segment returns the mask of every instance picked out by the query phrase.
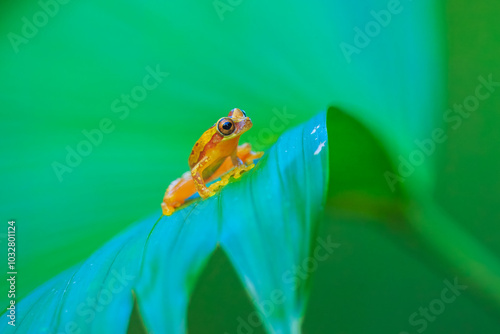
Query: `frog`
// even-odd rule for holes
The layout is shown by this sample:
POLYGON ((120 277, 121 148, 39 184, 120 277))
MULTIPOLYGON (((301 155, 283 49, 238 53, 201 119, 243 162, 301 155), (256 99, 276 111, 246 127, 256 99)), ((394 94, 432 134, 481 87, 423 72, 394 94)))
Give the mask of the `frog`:
POLYGON ((197 193, 203 200, 213 196, 230 182, 230 178, 237 179, 244 173, 255 167, 254 161, 261 158, 265 152, 253 152, 250 143, 239 144, 240 136, 249 130, 254 125, 243 109, 235 108, 229 111, 228 117, 221 117, 215 124, 205 131, 195 144, 188 159, 189 171, 185 172, 181 177, 171 182, 165 193, 162 205, 162 213, 167 216, 171 215, 191 197, 197 193), (208 185, 211 181, 221 179, 208 185))

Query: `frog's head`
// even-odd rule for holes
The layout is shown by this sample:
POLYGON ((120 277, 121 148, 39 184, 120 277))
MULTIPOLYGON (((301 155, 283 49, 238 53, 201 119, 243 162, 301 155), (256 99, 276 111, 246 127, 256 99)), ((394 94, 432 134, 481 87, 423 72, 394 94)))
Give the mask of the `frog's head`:
POLYGON ((227 117, 221 118, 216 124, 216 128, 219 134, 223 135, 223 140, 231 139, 241 135, 252 127, 252 122, 250 118, 246 114, 243 110, 236 108, 230 111, 227 117))

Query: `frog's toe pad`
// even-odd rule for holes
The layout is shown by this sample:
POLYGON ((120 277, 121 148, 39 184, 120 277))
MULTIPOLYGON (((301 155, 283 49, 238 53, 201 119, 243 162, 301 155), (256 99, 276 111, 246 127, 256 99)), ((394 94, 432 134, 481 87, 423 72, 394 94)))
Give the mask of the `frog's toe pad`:
POLYGON ((215 194, 216 192, 228 184, 228 179, 224 178, 214 183, 209 186, 210 196, 216 195, 215 194))
POLYGON ((163 215, 168 216, 172 215, 175 211, 175 208, 166 204, 164 201, 161 205, 162 207, 162 211, 163 215))
POLYGON ((241 177, 241 174, 250 170, 256 165, 252 164, 249 164, 251 165, 245 165, 236 167, 231 173, 230 177, 231 176, 236 179, 241 177))

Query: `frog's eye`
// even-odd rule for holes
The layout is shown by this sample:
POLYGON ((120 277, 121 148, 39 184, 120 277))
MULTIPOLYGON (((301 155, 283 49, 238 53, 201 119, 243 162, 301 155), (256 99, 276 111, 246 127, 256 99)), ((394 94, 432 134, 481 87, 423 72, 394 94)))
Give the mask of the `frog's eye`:
POLYGON ((245 112, 245 111, 240 109, 240 110, 243 115, 243 117, 247 117, 247 116, 245 112))
POLYGON ((218 121, 217 125, 217 129, 220 134, 224 136, 226 136, 230 135, 235 131, 235 127, 234 123, 231 119, 226 117, 227 118, 222 118, 218 121))

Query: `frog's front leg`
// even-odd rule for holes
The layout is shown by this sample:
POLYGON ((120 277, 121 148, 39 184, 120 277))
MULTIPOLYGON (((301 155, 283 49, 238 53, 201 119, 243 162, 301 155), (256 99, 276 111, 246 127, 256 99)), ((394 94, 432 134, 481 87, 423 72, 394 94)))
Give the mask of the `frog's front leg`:
POLYGON ((191 170, 191 173, 195 187, 201 197, 205 199, 215 194, 215 192, 209 189, 206 185, 202 175, 204 170, 212 163, 212 159, 208 156, 204 156, 191 170))
POLYGON ((218 181, 213 183, 209 186, 209 190, 214 193, 220 189, 228 184, 230 177, 239 178, 241 173, 252 168, 253 164, 251 167, 245 165, 241 159, 237 156, 236 149, 230 156, 231 162, 234 167, 228 172, 221 176, 221 179, 218 181))
POLYGON ((238 156, 237 151, 234 151, 231 155, 231 160, 234 167, 239 167, 245 164, 243 162, 238 156))
POLYGON ((251 169, 256 165, 252 164, 253 160, 250 160, 248 165, 243 162, 239 157, 237 152, 235 151, 231 156, 232 164, 233 162, 234 168, 222 179, 226 179, 228 180, 231 176, 235 178, 236 179, 240 177, 242 173, 247 171, 251 169))

